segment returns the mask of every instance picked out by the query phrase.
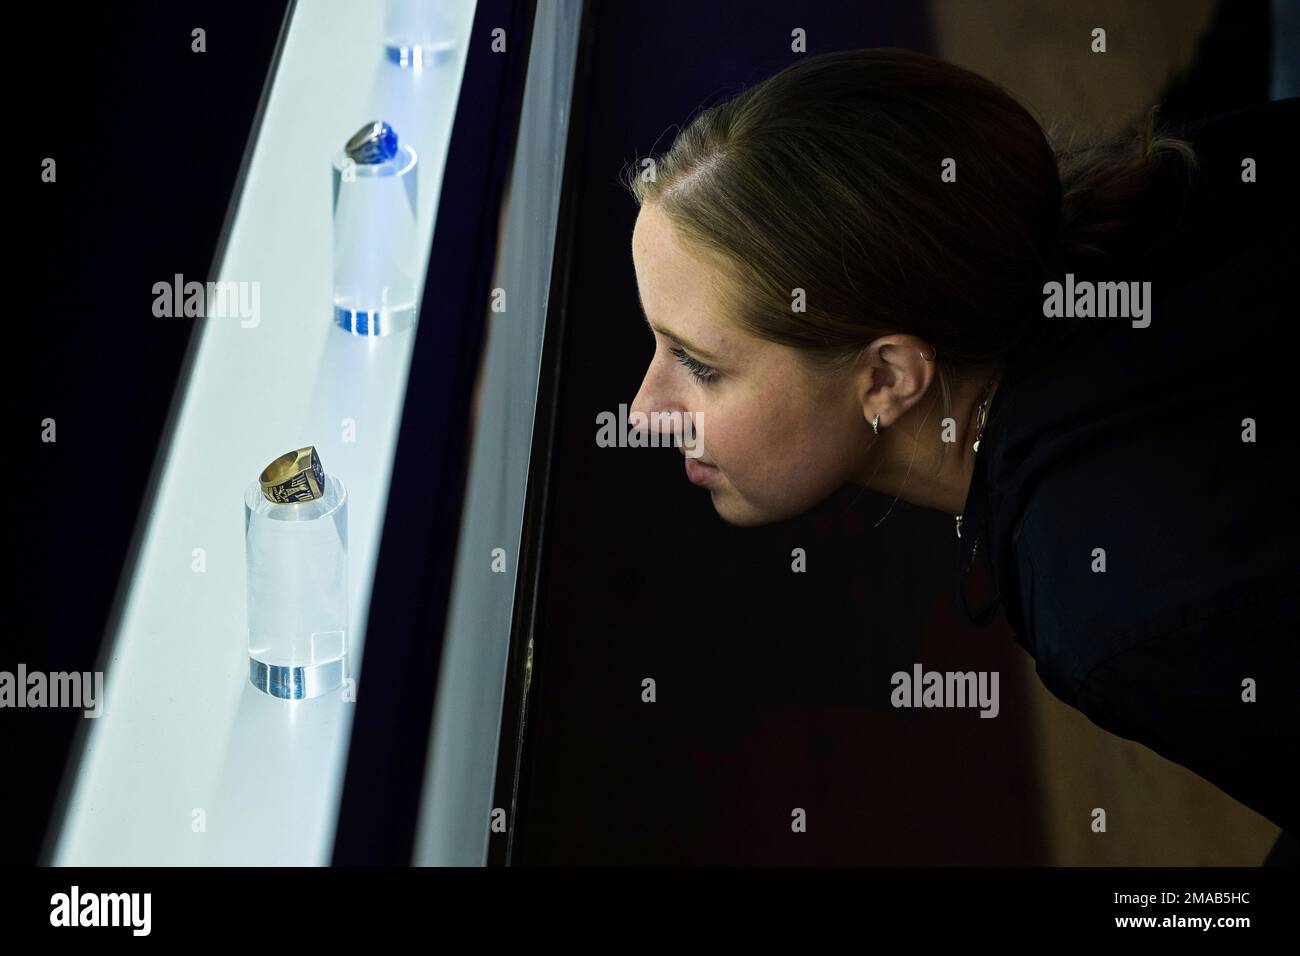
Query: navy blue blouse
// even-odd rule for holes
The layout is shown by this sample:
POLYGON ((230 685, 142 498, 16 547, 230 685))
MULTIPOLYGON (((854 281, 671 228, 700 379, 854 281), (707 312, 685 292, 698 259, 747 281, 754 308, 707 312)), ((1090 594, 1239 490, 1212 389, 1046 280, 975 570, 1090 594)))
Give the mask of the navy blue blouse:
POLYGON ((1141 226, 1111 264, 1080 278, 1152 282, 1153 307, 1145 329, 1126 318, 1043 319, 1043 333, 1011 360, 992 401, 963 516, 958 599, 976 624, 987 624, 999 605, 1049 691, 1111 733, 1136 741, 1197 773, 1288 831, 1300 833, 1300 568, 1295 471, 1298 423, 1295 283, 1300 282, 1293 135, 1300 126, 1300 101, 1291 99, 1219 116, 1179 132, 1195 146, 1201 166, 1188 187, 1169 166, 1147 197, 1141 226), (972 596, 975 562, 987 562, 992 591, 972 596), (1254 160, 1255 182, 1242 181, 1246 159, 1254 160))

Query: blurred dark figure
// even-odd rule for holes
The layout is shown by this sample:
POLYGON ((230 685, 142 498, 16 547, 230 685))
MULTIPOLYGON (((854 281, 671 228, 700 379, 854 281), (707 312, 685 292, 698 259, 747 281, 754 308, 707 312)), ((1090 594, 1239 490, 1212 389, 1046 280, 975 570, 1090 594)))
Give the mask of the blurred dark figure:
MULTIPOLYGON (((1162 95, 1161 118, 1174 128, 1215 113, 1226 112, 1270 100, 1296 96, 1300 91, 1300 5, 1291 0, 1219 0, 1211 25, 1200 41, 1195 59, 1162 95)), ((1300 863, 1300 839, 1283 831, 1264 861, 1264 866, 1294 866, 1300 863)))

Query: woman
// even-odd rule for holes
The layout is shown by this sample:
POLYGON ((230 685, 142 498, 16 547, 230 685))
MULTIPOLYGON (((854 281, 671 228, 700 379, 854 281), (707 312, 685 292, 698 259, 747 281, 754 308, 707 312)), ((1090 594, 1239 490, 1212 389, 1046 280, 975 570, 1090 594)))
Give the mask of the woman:
POLYGON ((1279 293, 1295 257, 1290 156, 1278 130, 1299 128, 1294 99, 1247 110, 1163 136, 1151 118, 1135 133, 1090 147, 1057 146, 1024 108, 991 82, 946 62, 899 50, 859 50, 810 57, 693 119, 664 156, 638 163, 626 180, 641 207, 631 241, 636 280, 656 351, 631 409, 662 423, 684 415, 699 438, 686 452, 686 476, 709 491, 717 514, 734 525, 753 526, 801 514, 849 482, 952 515, 963 558, 956 595, 965 607, 979 570, 991 583, 971 619, 986 624, 999 604, 1049 690, 1098 724, 1193 770, 1288 831, 1300 829, 1300 794, 1289 767, 1300 750, 1300 591, 1287 477, 1292 428, 1282 363, 1293 307, 1283 313, 1279 293))

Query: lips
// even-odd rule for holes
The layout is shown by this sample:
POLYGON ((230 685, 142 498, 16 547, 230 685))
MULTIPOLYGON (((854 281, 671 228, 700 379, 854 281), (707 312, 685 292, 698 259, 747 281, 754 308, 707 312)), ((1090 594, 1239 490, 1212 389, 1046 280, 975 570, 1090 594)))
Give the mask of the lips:
POLYGON ((713 481, 721 472, 715 465, 701 462, 697 459, 686 457, 685 462, 685 469, 688 479, 693 483, 699 485, 706 485, 713 481))

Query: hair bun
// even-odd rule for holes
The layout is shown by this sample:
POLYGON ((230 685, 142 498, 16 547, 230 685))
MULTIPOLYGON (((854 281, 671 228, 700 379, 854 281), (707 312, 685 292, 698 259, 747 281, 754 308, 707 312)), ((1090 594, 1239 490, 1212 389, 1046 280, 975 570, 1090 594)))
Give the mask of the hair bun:
POLYGON ((1187 175, 1196 169, 1197 159, 1190 143, 1159 132, 1156 124, 1157 108, 1153 107, 1142 121, 1113 137, 1078 148, 1068 147, 1057 151, 1061 193, 1061 203, 1057 229, 1057 245, 1063 268, 1069 262, 1110 256, 1114 251, 1117 240, 1134 225, 1140 214, 1140 200, 1150 187, 1157 173, 1171 160, 1187 175))

